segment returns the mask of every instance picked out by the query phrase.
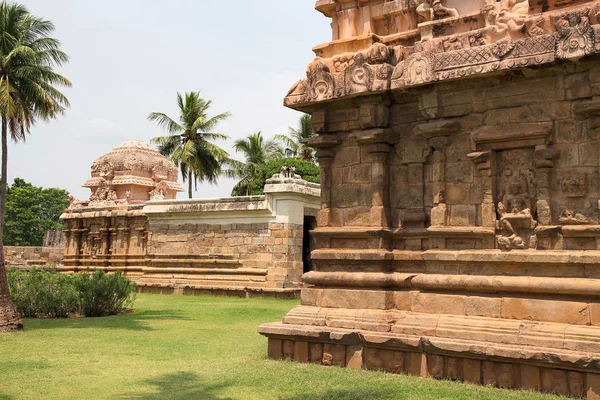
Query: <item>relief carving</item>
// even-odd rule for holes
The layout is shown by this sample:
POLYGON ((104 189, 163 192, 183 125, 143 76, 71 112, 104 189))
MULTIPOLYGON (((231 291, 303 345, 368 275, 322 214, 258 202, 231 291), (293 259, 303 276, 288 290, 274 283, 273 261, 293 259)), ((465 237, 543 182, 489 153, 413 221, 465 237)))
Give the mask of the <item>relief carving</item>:
POLYGON ((420 52, 422 53, 417 53, 408 58, 408 59, 404 65, 404 79, 406 85, 417 85, 427 83, 432 81, 435 79, 435 75, 433 67, 433 55, 427 52, 420 52))
POLYGON ((559 218, 559 224, 564 225, 582 225, 589 224, 587 217, 582 214, 573 212, 572 210, 564 210, 559 218))
POLYGON ((589 189, 588 175, 585 173, 577 175, 571 175, 563 177, 561 184, 562 191, 565 196, 570 198, 587 197, 589 189))
POLYGON ((458 10, 446 6, 446 0, 417 0, 418 5, 416 11, 418 15, 421 22, 431 21, 451 17, 458 17, 459 15, 458 10))
POLYGON ((527 234, 531 235, 537 224, 534 219, 536 199, 534 182, 533 155, 533 149, 518 149, 498 152, 498 198, 497 211, 500 218, 500 225, 501 235, 498 239, 499 247, 506 250, 528 248, 531 239, 527 234))
MULTIPOLYGON (((600 12, 600 1, 573 11, 545 15, 537 12, 539 4, 535 6, 528 0, 488 0, 483 8, 479 9, 481 17, 472 13, 456 20, 432 23, 436 27, 421 26, 421 30, 414 29, 416 19, 429 22, 459 16, 459 12, 441 0, 428 0, 412 1, 402 1, 384 2, 384 20, 414 19, 406 26, 413 26, 413 31, 401 28, 411 36, 394 39, 389 46, 379 42, 373 44, 365 50, 350 52, 350 47, 332 41, 331 47, 317 52, 328 57, 317 57, 309 66, 306 79, 295 84, 286 97, 286 106, 329 100, 363 92, 402 89, 434 82, 552 63, 558 58, 575 60, 596 51, 594 24, 598 23, 600 12)), ((553 9, 567 3, 554 3, 548 7, 553 9)), ((396 27, 389 32, 398 33, 396 27)))
POLYGON ((314 74, 310 75, 308 79, 308 97, 309 101, 321 101, 333 98, 335 85, 334 78, 326 64, 322 62, 317 62, 314 74))
POLYGON ((577 59, 594 52, 595 40, 595 31, 589 23, 589 18, 578 11, 568 13, 555 21, 556 31, 556 57, 564 59, 577 59))
POLYGON ((105 179, 102 179, 94 192, 90 197, 90 201, 89 205, 92 206, 107 205, 114 204, 118 200, 116 192, 110 188, 109 182, 105 179))
POLYGON ((492 9, 488 14, 488 22, 489 26, 488 31, 492 36, 499 37, 505 37, 507 34, 513 37, 521 38, 526 30, 526 24, 529 12, 529 7, 528 0, 509 0, 505 6, 498 9, 492 9))
POLYGON ((114 177, 114 168, 113 164, 104 160, 100 161, 100 160, 93 163, 91 169, 92 173, 102 178, 106 180, 111 181, 114 177))
POLYGON ((354 64, 347 69, 345 83, 346 89, 346 93, 349 94, 371 90, 373 84, 374 76, 372 68, 366 61, 364 54, 360 52, 356 54, 354 64))

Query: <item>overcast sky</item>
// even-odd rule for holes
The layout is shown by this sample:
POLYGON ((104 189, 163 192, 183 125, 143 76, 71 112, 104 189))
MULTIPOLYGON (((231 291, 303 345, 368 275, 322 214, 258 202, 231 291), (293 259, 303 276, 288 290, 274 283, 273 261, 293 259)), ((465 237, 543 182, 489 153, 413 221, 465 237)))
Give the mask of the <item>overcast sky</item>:
MULTIPOLYGON (((9 182, 19 176, 37 186, 65 188, 81 200, 89 197, 89 190, 80 187, 89 178, 91 162, 126 140, 150 140, 163 132, 145 119, 150 112, 159 111, 177 118, 176 92, 201 90, 203 98, 214 101, 210 115, 227 111, 233 115, 217 129, 233 138, 220 144, 235 157, 231 147, 233 140, 261 130, 266 135, 286 132, 288 125, 297 125, 300 114, 282 107, 283 98, 294 82, 303 77, 306 66, 314 56, 311 48, 330 39, 329 20, 314 10, 313 0, 51 0, 21 0, 33 14, 53 21, 56 26, 54 37, 62 41, 62 48, 72 60, 59 71, 74 83, 72 88, 63 90, 71 102, 71 108, 58 120, 36 125, 25 143, 11 144, 9 148, 9 182)), ((228 196, 234 183, 222 177, 217 186, 204 184, 199 187, 194 197, 215 197, 228 196)))

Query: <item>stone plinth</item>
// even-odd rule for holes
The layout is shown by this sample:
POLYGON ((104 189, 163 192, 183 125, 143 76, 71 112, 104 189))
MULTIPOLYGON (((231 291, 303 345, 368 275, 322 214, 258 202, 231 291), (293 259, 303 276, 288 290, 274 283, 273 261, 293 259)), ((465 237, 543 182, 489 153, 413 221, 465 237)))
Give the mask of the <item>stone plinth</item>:
POLYGON ((261 325, 259 331, 269 338, 269 356, 359 368, 376 369, 594 398, 600 393, 600 323, 597 318, 600 254, 599 166, 600 68, 599 3, 588 1, 547 2, 506 1, 360 2, 355 4, 319 0, 317 8, 334 19, 334 39, 340 39, 316 48, 317 58, 308 66, 306 78, 295 84, 284 101, 287 106, 310 113, 318 137, 312 140, 322 171, 322 205, 314 235, 318 248, 311 254, 315 269, 303 277, 302 305, 289 313, 281 323, 261 325))

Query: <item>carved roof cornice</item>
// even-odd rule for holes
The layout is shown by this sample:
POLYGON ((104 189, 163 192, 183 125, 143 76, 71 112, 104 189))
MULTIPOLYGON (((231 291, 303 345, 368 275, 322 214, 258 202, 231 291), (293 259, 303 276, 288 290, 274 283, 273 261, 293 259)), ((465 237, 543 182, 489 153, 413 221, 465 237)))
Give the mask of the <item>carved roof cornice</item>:
MULTIPOLYGON (((600 53, 600 2, 573 0, 560 3, 568 5, 542 12, 534 7, 524 7, 528 0, 521 0, 509 7, 502 2, 493 2, 477 11, 413 24, 414 28, 382 35, 371 32, 358 33, 353 37, 344 37, 316 48, 316 53, 322 55, 308 65, 306 78, 297 82, 289 91, 284 102, 287 107, 301 109, 314 104, 390 91, 409 91, 413 88, 434 83, 489 75, 501 72, 550 65, 562 60, 576 61, 584 57, 600 53)), ((363 12, 358 20, 370 17, 372 25, 378 21, 372 1, 354 1, 354 8, 371 4, 370 14, 363 12)), ((340 1, 324 0, 317 4, 317 9, 337 6, 335 13, 340 13, 340 1)), ((416 13, 417 7, 411 10, 403 8, 406 12, 416 13)))

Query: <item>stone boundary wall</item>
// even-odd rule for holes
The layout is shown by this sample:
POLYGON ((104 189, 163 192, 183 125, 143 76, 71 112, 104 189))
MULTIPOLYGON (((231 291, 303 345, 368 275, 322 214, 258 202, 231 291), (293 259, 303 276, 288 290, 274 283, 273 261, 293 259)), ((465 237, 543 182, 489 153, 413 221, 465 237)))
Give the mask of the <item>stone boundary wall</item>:
MULTIPOLYGON (((148 245, 148 252, 154 256, 154 261, 163 256, 167 258, 174 254, 185 254, 194 255, 199 248, 209 256, 219 255, 222 260, 230 260, 243 266, 244 272, 250 274, 248 285, 288 288, 298 287, 303 270, 302 257, 302 246, 303 224, 264 223, 212 224, 186 224, 182 226, 174 224, 162 224, 152 226, 152 236, 148 245)), ((236 280, 243 279, 244 273, 223 278, 223 283, 234 284, 236 280)), ((190 265, 194 261, 190 259, 190 265)))
POLYGON ((150 290, 163 292, 165 287, 173 288, 176 293, 198 294, 209 290, 228 294, 235 293, 248 296, 250 292, 283 297, 296 297, 299 293, 303 271, 303 245, 304 221, 306 216, 315 216, 320 207, 319 187, 296 178, 286 178, 281 176, 267 182, 264 196, 255 196, 232 198, 149 202, 142 212, 148 217, 148 267, 144 269, 143 283, 150 290))
POLYGON ((28 247, 24 246, 20 247, 16 246, 4 246, 5 261, 8 267, 23 266, 57 266, 61 264, 63 259, 64 251, 64 247, 28 247))
POLYGON ((306 215, 315 217, 320 207, 320 186, 302 180, 290 170, 285 169, 266 182, 265 195, 214 199, 168 200, 149 201, 145 206, 117 205, 102 207, 93 207, 77 204, 60 217, 65 221, 66 247, 62 270, 67 273, 95 269, 109 271, 121 271, 138 285, 140 291, 164 294, 222 294, 248 297, 255 296, 298 297, 303 273, 304 223, 306 215))

